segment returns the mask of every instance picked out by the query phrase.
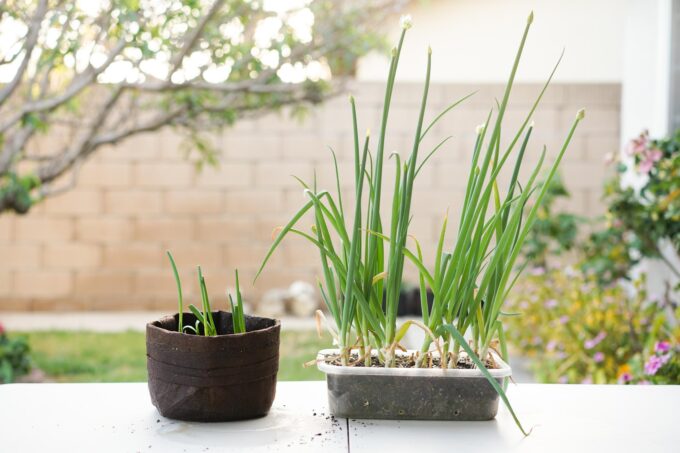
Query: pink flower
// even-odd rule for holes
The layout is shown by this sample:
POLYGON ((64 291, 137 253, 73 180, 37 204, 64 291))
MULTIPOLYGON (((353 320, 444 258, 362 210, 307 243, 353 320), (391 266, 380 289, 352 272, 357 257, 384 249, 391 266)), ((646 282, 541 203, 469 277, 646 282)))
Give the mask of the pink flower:
POLYGON ((541 267, 540 266, 532 268, 531 273, 534 276, 539 276, 544 275, 546 271, 544 267, 541 267))
POLYGON ((2 323, 0 323, 0 335, 4 335, 5 331, 4 326, 3 327, 2 323))
POLYGON ((559 323, 562 324, 566 324, 569 320, 569 316, 565 315, 564 315, 559 318, 559 323))
MULTIPOLYGON (((661 342, 656 342, 655 347, 655 349, 654 349, 656 353, 666 353, 670 351, 670 343, 666 341, 659 341, 661 342)), ((0 324, 0 328, 1 330, 1 326, 0 324)))
POLYGON ((658 371, 664 364, 667 359, 665 360, 661 357, 655 356, 651 356, 645 364, 644 367, 645 373, 648 375, 655 375, 658 371))
POLYGON ((591 377, 585 377, 581 382, 581 384, 592 384, 593 382, 591 377))
POLYGON ((640 136, 630 141, 626 147, 626 152, 630 155, 636 155, 641 153, 645 151, 648 147, 649 135, 648 131, 643 131, 640 136))
POLYGON ((663 156, 663 155, 662 151, 657 148, 651 148, 646 155, 648 159, 653 161, 654 162, 658 162, 663 156))
POLYGON ((557 300, 553 299, 550 299, 544 303, 545 308, 552 309, 550 308, 555 308, 558 304, 557 300))
POLYGON ((646 159, 645 160, 639 163, 638 166, 638 171, 643 174, 648 174, 654 166, 654 162, 652 160, 646 159))
POLYGON ((633 378, 631 374, 626 372, 623 372, 619 377, 619 378, 618 382, 623 384, 631 382, 633 378))
POLYGON ((550 340, 546 345, 546 349, 548 352, 552 352, 556 349, 557 345, 557 342, 553 340, 550 340))
POLYGON ((585 349, 591 349, 598 345, 606 336, 606 332, 600 332, 597 336, 592 339, 584 341, 584 345, 585 349))
POLYGON ((643 380, 638 382, 638 385, 651 385, 651 382, 647 380, 643 380))
POLYGON ((593 356, 593 358, 596 363, 599 363, 603 361, 605 357, 604 354, 604 353, 597 351, 593 356))

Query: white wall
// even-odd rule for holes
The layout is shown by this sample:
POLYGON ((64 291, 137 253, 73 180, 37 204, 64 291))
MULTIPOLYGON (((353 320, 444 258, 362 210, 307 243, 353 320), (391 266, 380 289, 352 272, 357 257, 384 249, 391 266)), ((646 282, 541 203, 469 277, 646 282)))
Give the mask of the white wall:
MULTIPOLYGON (((555 80, 563 82, 620 82, 622 76, 625 9, 626 0, 423 0, 411 2, 405 9, 413 16, 414 26, 408 33, 398 74, 400 80, 423 80, 428 43, 433 49, 432 80, 437 81, 462 82, 505 82, 529 12, 533 10, 535 16, 517 79, 521 82, 544 81, 564 47, 566 51, 555 80)), ((387 58, 381 55, 374 54, 363 59, 359 66, 358 77, 365 80, 383 80, 387 71, 387 58)), ((396 19, 391 42, 396 42, 399 30, 396 19)), ((657 0, 641 0, 645 3, 653 3, 657 0)))
POLYGON ((622 123, 621 132, 622 144, 638 134, 644 129, 648 129, 653 137, 662 137, 668 133, 669 120, 669 96, 671 21, 671 0, 627 0, 625 4, 624 51, 622 81, 622 123))

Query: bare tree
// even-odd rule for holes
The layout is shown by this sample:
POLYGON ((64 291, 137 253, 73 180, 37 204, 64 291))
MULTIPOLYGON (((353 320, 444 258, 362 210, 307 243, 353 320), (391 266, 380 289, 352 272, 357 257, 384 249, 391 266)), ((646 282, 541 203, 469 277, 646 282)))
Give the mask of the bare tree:
POLYGON ((351 73, 357 58, 381 42, 372 29, 399 5, 394 1, 332 1, 322 0, 290 2, 249 0, 108 0, 80 2, 69 0, 0 1, 0 79, 4 84, 0 86, 0 212, 26 213, 35 202, 73 187, 79 167, 102 146, 115 144, 131 136, 170 126, 184 132, 202 162, 215 159, 201 133, 288 105, 298 109, 339 91, 343 77, 351 73), (68 136, 67 144, 39 148, 31 146, 40 136, 56 130, 68 136))

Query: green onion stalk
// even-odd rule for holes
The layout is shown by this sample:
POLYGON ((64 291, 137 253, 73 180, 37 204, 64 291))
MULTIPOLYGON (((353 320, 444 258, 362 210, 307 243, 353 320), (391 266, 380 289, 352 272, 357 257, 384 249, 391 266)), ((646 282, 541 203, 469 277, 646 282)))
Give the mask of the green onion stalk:
POLYGON ((354 149, 354 208, 350 216, 346 216, 340 187, 341 183, 335 154, 331 149, 335 171, 336 193, 317 189, 316 179, 311 185, 298 178, 308 200, 279 231, 264 259, 256 277, 260 275, 274 251, 289 233, 303 237, 318 249, 322 272, 318 285, 323 300, 334 323, 329 329, 339 350, 340 361, 344 365, 350 365, 352 350, 357 350, 360 359, 369 365, 375 352, 379 361, 388 367, 395 366, 395 351, 405 333, 405 328, 397 329, 397 312, 404 268, 404 256, 410 223, 414 182, 423 165, 448 139, 443 140, 419 161, 420 146, 425 136, 444 115, 470 96, 466 96, 450 105, 424 128, 424 123, 431 72, 431 50, 428 49, 425 83, 411 152, 403 162, 397 152, 386 156, 385 147, 390 109, 401 50, 410 21, 403 21, 401 34, 397 46, 392 50, 376 147, 371 149, 370 133, 360 140, 355 99, 350 96, 350 104, 354 149), (385 222, 381 216, 384 164, 386 158, 394 161, 395 179, 389 219, 385 222), (313 223, 311 232, 296 227, 305 216, 311 216, 313 223))

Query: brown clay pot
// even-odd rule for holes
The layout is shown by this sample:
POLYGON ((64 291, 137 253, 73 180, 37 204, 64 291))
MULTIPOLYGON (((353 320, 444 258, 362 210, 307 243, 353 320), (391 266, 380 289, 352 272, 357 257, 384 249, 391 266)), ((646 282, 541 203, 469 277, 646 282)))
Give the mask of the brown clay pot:
MULTIPOLYGON (((268 318, 245 316, 246 334, 233 334, 231 313, 218 311, 212 313, 219 334, 214 337, 177 333, 178 315, 166 317, 146 325, 146 335, 148 382, 152 402, 163 416, 174 419, 190 421, 215 422, 238 420, 260 417, 267 414, 274 400, 279 359, 280 321, 268 318)), ((196 318, 190 313, 183 313, 184 325, 194 326, 196 318)))

